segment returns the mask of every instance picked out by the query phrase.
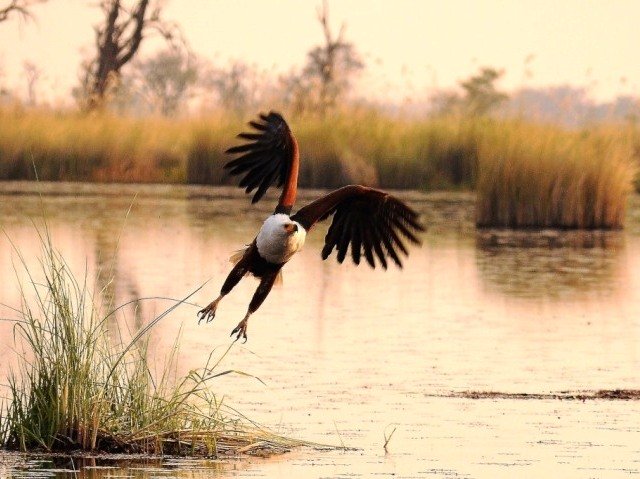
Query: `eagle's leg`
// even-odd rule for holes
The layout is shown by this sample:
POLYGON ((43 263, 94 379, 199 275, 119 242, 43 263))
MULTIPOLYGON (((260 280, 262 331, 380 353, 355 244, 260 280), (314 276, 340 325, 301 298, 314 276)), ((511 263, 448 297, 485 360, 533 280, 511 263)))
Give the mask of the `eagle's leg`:
POLYGON ((249 305, 248 310, 243 320, 239 322, 237 326, 231 331, 231 336, 236 335, 236 341, 243 337, 246 343, 247 337, 246 332, 250 315, 254 313, 259 308, 266 298, 271 290, 275 282, 279 272, 279 270, 271 272, 267 273, 263 276, 259 285, 255 292, 249 305))
POLYGON ((248 266, 244 260, 242 260, 235 265, 227 277, 221 289, 220 294, 217 298, 204 308, 197 313, 199 319, 198 324, 204 320, 208 323, 214 319, 217 307, 222 298, 232 290, 244 276, 248 271, 248 266))

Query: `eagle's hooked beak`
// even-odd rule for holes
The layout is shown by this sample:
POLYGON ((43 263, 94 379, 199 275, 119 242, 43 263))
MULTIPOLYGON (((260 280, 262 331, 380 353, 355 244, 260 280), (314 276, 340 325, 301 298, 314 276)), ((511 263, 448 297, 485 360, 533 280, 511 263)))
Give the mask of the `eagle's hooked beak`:
POLYGON ((298 231, 298 227, 297 224, 293 223, 291 223, 284 225, 284 227, 285 231, 289 234, 292 234, 298 231))

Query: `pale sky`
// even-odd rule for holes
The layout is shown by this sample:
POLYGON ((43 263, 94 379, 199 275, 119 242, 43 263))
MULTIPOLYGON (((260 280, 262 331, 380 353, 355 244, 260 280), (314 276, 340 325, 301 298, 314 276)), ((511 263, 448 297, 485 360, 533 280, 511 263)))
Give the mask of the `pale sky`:
MULTIPOLYGON (((452 88, 483 66, 491 66, 507 71, 500 85, 510 91, 522 87, 536 87, 569 84, 588 88, 591 97, 604 101, 620 94, 640 95, 640 61, 637 53, 640 42, 640 0, 330 0, 330 19, 335 31, 345 22, 347 40, 353 42, 366 61, 367 67, 358 84, 360 94, 400 103, 407 98, 424 98, 436 89, 452 88), (528 57, 533 59, 525 66, 528 57)), ((307 50, 322 41, 322 33, 315 16, 320 0, 167 0, 165 18, 179 23, 193 51, 215 62, 239 59, 260 67, 284 72, 303 64, 307 50)), ((49 101, 67 98, 78 77, 79 63, 92 51, 94 39, 92 25, 99 21, 100 13, 93 0, 51 0, 33 8, 36 22, 24 22, 14 17, 0 25, 0 83, 24 95, 26 88, 22 67, 25 60, 37 64, 43 72, 40 96, 49 101)), ((148 52, 154 48, 151 42, 140 53, 148 52)), ((1 6, 9 0, 0 0, 1 6)))

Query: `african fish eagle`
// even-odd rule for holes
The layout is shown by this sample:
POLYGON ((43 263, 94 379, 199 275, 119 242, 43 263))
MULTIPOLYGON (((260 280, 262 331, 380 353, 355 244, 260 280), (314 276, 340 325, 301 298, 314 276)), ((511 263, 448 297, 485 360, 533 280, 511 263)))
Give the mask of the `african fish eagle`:
POLYGON ((247 248, 232 257, 235 264, 225 281, 217 298, 198 312, 199 322, 213 320, 219 303, 245 275, 251 274, 261 280, 250 302, 246 315, 230 333, 238 339, 247 339, 248 319, 263 303, 280 274, 282 268, 303 245, 307 234, 316 223, 333 216, 321 255, 324 261, 336 247, 338 262, 343 263, 349 246, 354 264, 359 264, 362 254, 369 265, 375 269, 376 259, 385 270, 388 258, 402 268, 400 253, 408 256, 408 251, 402 241, 403 237, 415 244, 420 244, 417 233, 424 230, 415 211, 397 198, 383 191, 360 185, 345 186, 327 194, 291 214, 296 199, 299 164, 299 151, 297 142, 288 125, 281 115, 273 111, 268 114, 259 114, 259 120, 248 122, 255 132, 241 133, 237 136, 249 142, 227 149, 226 153, 238 156, 223 167, 232 175, 244 175, 239 184, 248 193, 256 190, 251 203, 259 201, 270 186, 277 182, 278 187, 284 187, 274 213, 266 219, 256 237, 247 248))

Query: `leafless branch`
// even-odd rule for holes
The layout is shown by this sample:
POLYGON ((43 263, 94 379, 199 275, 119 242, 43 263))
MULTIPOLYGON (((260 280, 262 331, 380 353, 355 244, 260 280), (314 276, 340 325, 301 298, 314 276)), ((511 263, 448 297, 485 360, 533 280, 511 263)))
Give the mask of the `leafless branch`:
POLYGON ((8 19, 10 15, 15 14, 19 15, 26 20, 34 18, 28 7, 33 5, 46 2, 46 0, 11 0, 8 4, 1 8, 0 9, 0 23, 8 19))
POLYGON ((91 78, 86 84, 88 88, 88 100, 87 105, 91 110, 102 104, 109 89, 120 77, 122 67, 132 61, 136 55, 147 31, 154 31, 158 33, 168 41, 170 45, 186 45, 177 24, 164 21, 161 16, 163 5, 162 0, 135 0, 132 7, 125 6, 121 0, 102 0, 100 6, 104 15, 103 23, 95 27, 97 55, 88 65, 91 78))
POLYGON ((339 97, 348 89, 351 76, 365 66, 356 51, 354 45, 344 40, 346 25, 342 24, 336 37, 331 30, 329 18, 329 8, 327 0, 323 0, 322 6, 317 9, 317 18, 323 31, 324 43, 315 47, 309 51, 307 63, 301 76, 296 83, 298 87, 296 91, 308 98, 316 96, 317 110, 321 115, 329 109, 335 106, 339 97))

